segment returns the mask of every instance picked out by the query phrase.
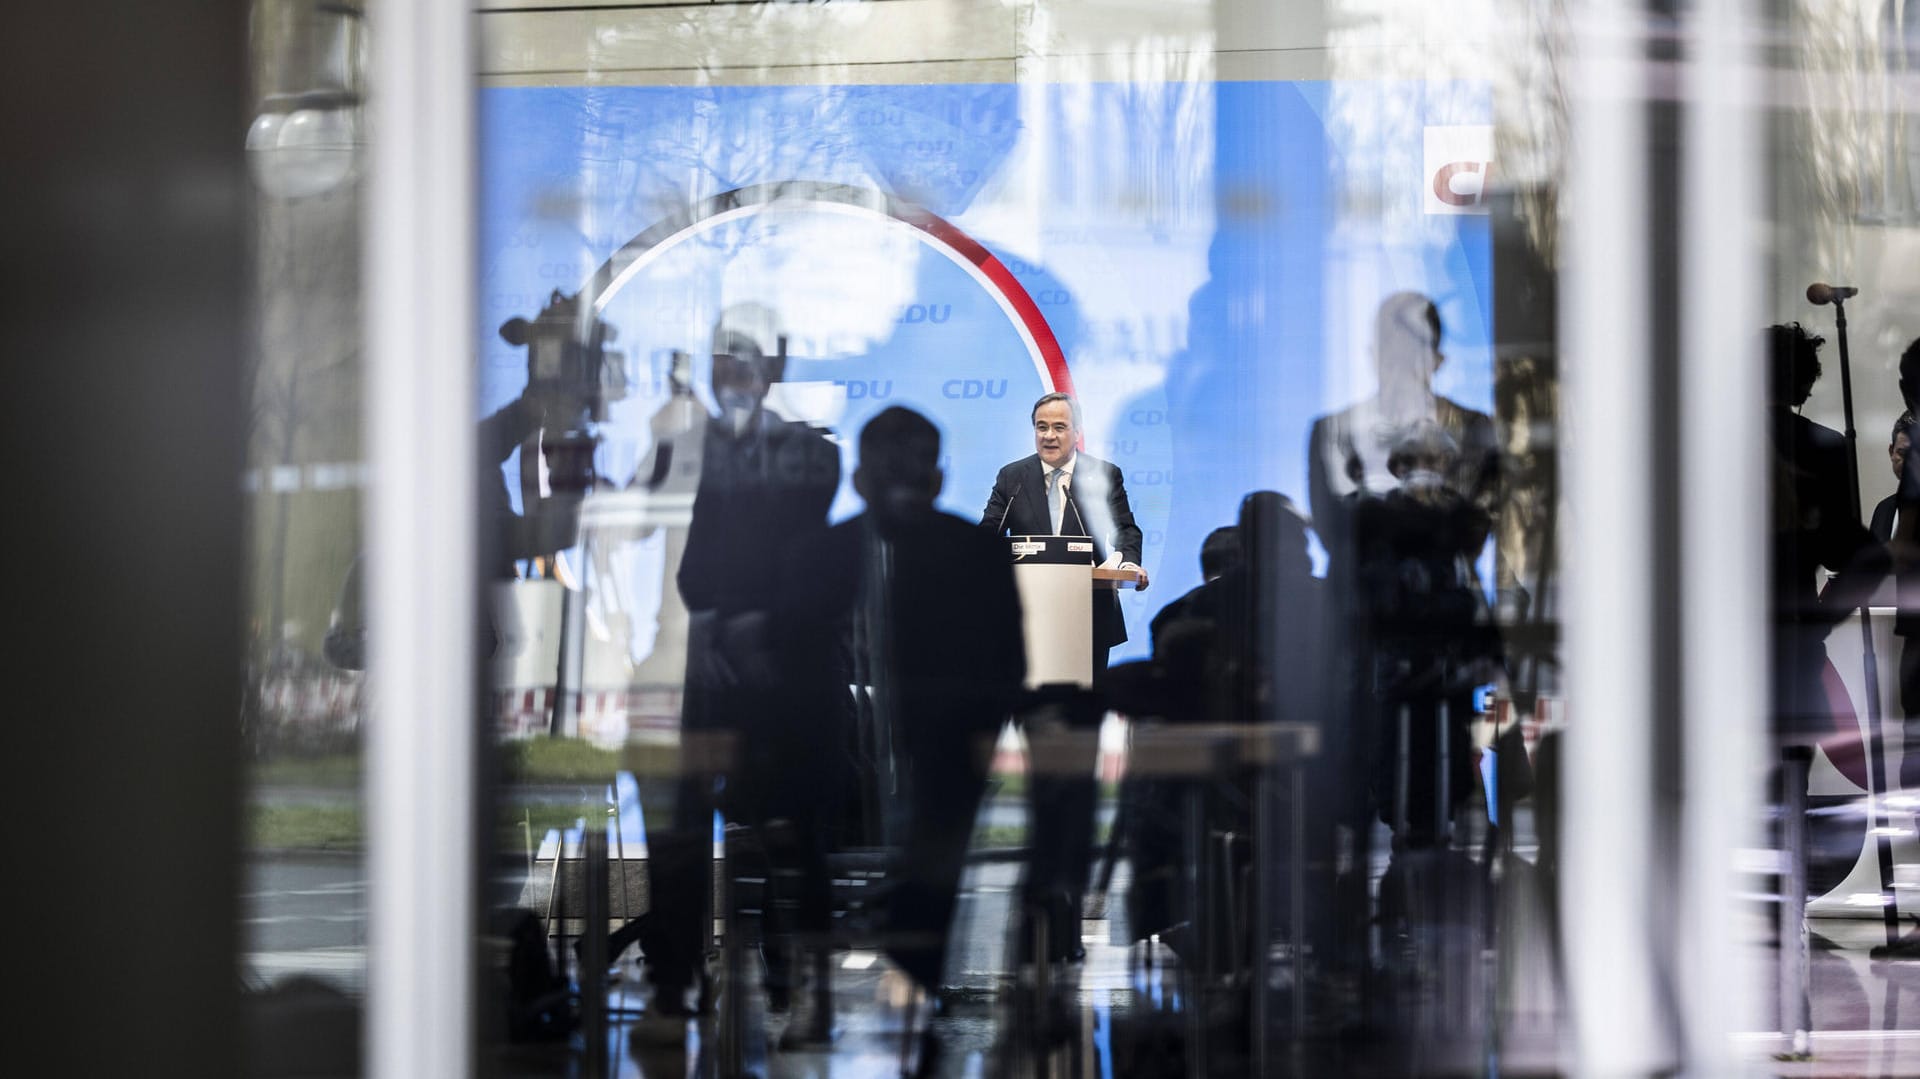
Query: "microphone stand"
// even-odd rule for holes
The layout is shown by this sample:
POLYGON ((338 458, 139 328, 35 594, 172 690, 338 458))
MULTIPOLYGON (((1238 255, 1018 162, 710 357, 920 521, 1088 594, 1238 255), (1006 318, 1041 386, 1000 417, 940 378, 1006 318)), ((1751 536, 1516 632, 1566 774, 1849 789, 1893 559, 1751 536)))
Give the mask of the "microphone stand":
MULTIPOLYGON (((1882 803, 1885 792, 1892 788, 1888 757, 1881 749, 1882 720, 1877 661, 1872 632, 1870 604, 1863 604, 1858 611, 1863 653, 1863 671, 1868 729, 1864 744, 1869 784, 1868 826, 1876 839, 1883 917, 1889 949, 1899 943, 1899 914, 1895 888, 1891 838, 1882 824, 1884 807, 1882 803)), ((1860 522, 1862 504, 1857 459, 1857 437, 1854 414, 1848 337, 1843 298, 1836 295, 1832 300, 1835 310, 1841 373, 1851 521, 1860 522)))

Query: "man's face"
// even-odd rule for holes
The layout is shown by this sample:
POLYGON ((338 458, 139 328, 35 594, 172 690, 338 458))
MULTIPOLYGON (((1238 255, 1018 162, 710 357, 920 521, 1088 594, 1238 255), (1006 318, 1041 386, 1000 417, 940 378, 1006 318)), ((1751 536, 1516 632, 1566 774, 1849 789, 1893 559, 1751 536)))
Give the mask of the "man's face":
POLYGON ((1889 448, 1889 457, 1892 470, 1895 478, 1901 477, 1904 467, 1904 462, 1910 446, 1910 439, 1908 433, 1902 432, 1896 436, 1894 441, 1889 448))
POLYGON ((1040 407, 1035 413, 1033 419, 1036 450, 1046 467, 1060 467, 1072 454, 1078 435, 1074 426, 1070 406, 1066 401, 1052 401, 1040 407))
POLYGON ((722 353, 713 356, 711 383, 715 401, 723 413, 735 410, 751 411, 767 394, 769 385, 759 367, 750 360, 722 353))

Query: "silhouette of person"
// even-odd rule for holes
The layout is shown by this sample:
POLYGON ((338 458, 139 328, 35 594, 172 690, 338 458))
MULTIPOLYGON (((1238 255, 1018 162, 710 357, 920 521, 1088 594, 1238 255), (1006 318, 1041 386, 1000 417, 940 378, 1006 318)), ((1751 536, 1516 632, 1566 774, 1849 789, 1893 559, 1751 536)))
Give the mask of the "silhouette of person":
POLYGON ((1455 443, 1437 422, 1429 420, 1412 423, 1389 454, 1388 466, 1399 487, 1359 499, 1351 517, 1356 566, 1355 597, 1363 631, 1371 643, 1374 745, 1372 789, 1382 818, 1405 846, 1424 846, 1443 840, 1452 804, 1474 783, 1470 734, 1472 687, 1482 680, 1474 662, 1497 655, 1497 642, 1470 564, 1486 542, 1491 522, 1485 512, 1445 482, 1459 455, 1455 443))
POLYGON ((1390 467, 1391 454, 1417 425, 1434 424, 1454 445, 1452 460, 1439 479, 1454 494, 1490 512, 1498 481, 1499 452, 1491 417, 1432 391, 1432 377, 1446 358, 1440 350, 1442 327, 1437 306, 1425 295, 1402 291, 1384 299, 1375 319, 1375 356, 1378 387, 1375 394, 1343 410, 1315 420, 1309 436, 1309 507, 1315 527, 1330 555, 1329 578, 1338 581, 1348 574, 1354 548, 1352 515, 1361 496, 1389 492, 1401 483, 1390 467))
POLYGON ((1833 627, 1866 602, 1890 566, 1888 554, 1859 519, 1851 495, 1857 489, 1843 435, 1797 414, 1822 372, 1818 351, 1824 341, 1795 323, 1771 326, 1766 332, 1770 378, 1769 433, 1773 453, 1772 518, 1773 690, 1775 734, 1792 741, 1828 733, 1835 719, 1825 688, 1826 639, 1833 627), (1822 588, 1818 583, 1818 570, 1824 567, 1836 575, 1822 588))
MULTIPOLYGON (((1284 496, 1262 490, 1243 499, 1239 524, 1211 531, 1201 551, 1203 583, 1164 608, 1154 620, 1152 661, 1116 668, 1116 706, 1134 717, 1172 724, 1237 724, 1282 721, 1322 725, 1328 747, 1344 745, 1343 722, 1327 723, 1332 691, 1340 684, 1329 639, 1322 582, 1312 576, 1307 525, 1284 496)), ((1195 956, 1188 927, 1207 920, 1202 912, 1186 911, 1182 881, 1188 856, 1184 834, 1191 782, 1153 777, 1150 770, 1129 776, 1123 796, 1125 841, 1134 869, 1127 914, 1137 940, 1156 932, 1182 955, 1195 956)), ((1221 835, 1251 835, 1253 792, 1247 771, 1209 776, 1204 810, 1208 832, 1221 835)), ((1312 820, 1305 824, 1310 863, 1325 864, 1343 786, 1338 769, 1320 767, 1308 781, 1312 820)), ((1309 932, 1321 931, 1329 916, 1332 888, 1316 887, 1309 932)), ((1214 919, 1211 930, 1233 950, 1250 946, 1251 938, 1227 939, 1230 920, 1214 919)), ((1243 873, 1250 864, 1250 848, 1234 851, 1231 872, 1243 873)), ((1323 756, 1337 761, 1338 748, 1328 748, 1323 756)))
MULTIPOLYGON (((1889 547, 1895 569, 1897 585, 1897 610, 1894 632, 1904 639, 1899 664, 1900 706, 1909 723, 1920 716, 1920 456, 1908 452, 1899 459, 1900 477, 1893 520, 1888 525, 1889 547)), ((1907 345, 1898 362, 1899 387, 1908 417, 1920 414, 1920 338, 1907 345)), ((1920 788, 1920 752, 1908 751, 1902 755, 1901 786, 1908 789, 1920 788)), ((1920 744, 1920 738, 1907 741, 1909 747, 1920 744)))
POLYGON ((1177 652, 1181 646, 1178 638, 1197 624, 1203 625, 1213 620, 1212 607, 1217 600, 1217 590, 1207 587, 1241 565, 1240 533, 1236 525, 1217 527, 1204 538, 1199 557, 1203 582, 1168 604, 1150 622, 1150 637, 1154 657, 1165 658, 1170 648, 1177 652))
POLYGON ((1891 541, 1898 515, 1899 494, 1897 486, 1904 470, 1904 462, 1910 448, 1914 417, 1910 411, 1903 411, 1893 424, 1887 451, 1892 472, 1896 481, 1896 490, 1878 502, 1871 515, 1869 529, 1877 542, 1886 543, 1891 541))
POLYGON ((891 732, 903 782, 904 821, 898 860, 889 872, 882 924, 888 955, 920 988, 938 989, 966 852, 998 732, 1021 689, 1026 670, 1018 596, 1004 546, 972 523, 933 508, 943 484, 940 431, 920 413, 894 405, 877 414, 861 431, 854 487, 867 504, 864 513, 832 528, 815 543, 801 548, 794 574, 809 583, 799 594, 800 607, 849 631, 862 658, 880 720, 891 732))
MULTIPOLYGON (((1208 688, 1235 681, 1226 667, 1240 650, 1221 641, 1224 606, 1242 599, 1245 589, 1240 528, 1231 524, 1211 530, 1203 541, 1200 554, 1203 582, 1166 605, 1150 622, 1152 653, 1150 661, 1117 666, 1110 689, 1116 708, 1137 719, 1195 723, 1220 718, 1221 698, 1208 688), (1235 579, 1221 583, 1231 573, 1235 579)), ((1127 896, 1128 921, 1136 940, 1160 933, 1178 950, 1186 945, 1172 929, 1180 920, 1184 790, 1179 785, 1135 771, 1124 780, 1105 867, 1109 871, 1122 845, 1129 856, 1133 882, 1127 896)))
POLYGON ((706 424, 693 512, 677 580, 690 617, 682 726, 685 758, 671 828, 648 833, 651 909, 638 929, 655 997, 635 1036, 670 1042, 683 1037, 707 934, 701 922, 708 885, 715 769, 725 784, 719 805, 729 820, 754 825, 775 868, 796 872, 799 891, 793 925, 769 924, 766 985, 773 1007, 783 1007, 793 987, 792 951, 798 932, 816 944, 814 1016, 786 1040, 817 1040, 832 1035, 831 997, 822 950, 832 914, 826 855, 847 768, 846 670, 837 649, 802 621, 783 615, 793 608, 783 595, 783 551, 809 543, 826 530, 826 513, 839 481, 839 451, 820 429, 783 419, 762 407, 769 388, 783 376, 784 348, 772 312, 755 305, 725 310, 714 334, 711 385, 719 413, 706 424))
MULTIPOLYGON (((603 344, 615 336, 614 328, 596 318, 582 321, 578 316, 580 299, 555 291, 535 320, 513 317, 498 329, 504 341, 529 347, 529 380, 519 395, 478 422, 476 436, 477 465, 483 478, 478 490, 479 535, 490 581, 514 580, 516 563, 564 550, 577 542, 578 507, 585 486, 566 489, 563 475, 574 464, 571 479, 581 479, 572 445, 563 444, 562 435, 577 433, 595 406, 603 344), (524 513, 515 513, 502 467, 516 449, 521 450, 524 474, 548 454, 554 454, 559 485, 543 496, 537 484, 525 493, 524 513), (593 371, 593 379, 557 377, 541 372, 541 353, 549 349, 567 354, 567 363, 549 364, 578 374, 593 371)), ((365 668, 365 626, 362 560, 354 557, 331 614, 322 652, 333 666, 357 670, 365 668)), ((482 646, 491 653, 512 628, 495 621, 506 613, 480 604, 482 646)))

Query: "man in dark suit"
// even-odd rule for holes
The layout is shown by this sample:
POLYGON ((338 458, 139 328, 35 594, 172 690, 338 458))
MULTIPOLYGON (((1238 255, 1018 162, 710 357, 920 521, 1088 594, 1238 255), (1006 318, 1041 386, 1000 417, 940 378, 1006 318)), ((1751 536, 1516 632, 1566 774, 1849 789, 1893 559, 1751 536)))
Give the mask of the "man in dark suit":
POLYGON ((1018 596, 1004 545, 967 521, 934 509, 942 483, 939 430, 918 412, 895 406, 876 415, 861 431, 854 487, 866 503, 866 512, 833 528, 797 553, 798 608, 823 623, 823 635, 850 633, 860 682, 869 685, 878 727, 888 732, 904 802, 898 809, 900 859, 890 871, 883 916, 886 953, 929 995, 938 990, 965 858, 997 735, 1020 691, 1025 672, 1018 596))
POLYGON ((836 645, 806 620, 792 617, 791 578, 782 572, 781 549, 803 546, 827 531, 827 512, 840 480, 839 453, 824 431, 777 415, 763 407, 771 385, 782 380, 786 354, 772 312, 751 304, 727 308, 714 334, 711 386, 718 413, 706 422, 697 491, 677 583, 689 614, 680 774, 670 791, 643 792, 661 826, 648 820, 649 912, 635 923, 654 992, 645 1017, 631 1029, 638 1043, 681 1044, 695 1009, 688 996, 699 984, 708 933, 701 921, 711 877, 711 826, 717 777, 725 780, 717 805, 729 821, 751 825, 774 867, 798 876, 794 916, 767 927, 767 987, 773 1007, 784 1007, 795 986, 794 953, 802 942, 811 947, 814 980, 811 1015, 788 1026, 783 1043, 825 1042, 834 1030, 825 939, 831 923, 831 883, 826 858, 837 810, 849 781, 847 679, 836 645))
MULTIPOLYGON (((1441 351, 1442 326, 1437 306, 1423 294, 1402 291, 1384 299, 1376 315, 1375 357, 1378 391, 1344 410, 1315 419, 1309 435, 1309 507, 1314 527, 1329 554, 1328 579, 1341 589, 1351 588, 1355 565, 1354 517, 1360 504, 1370 496, 1383 496, 1403 485, 1388 465, 1394 449, 1420 425, 1434 424, 1454 443, 1455 451, 1441 480, 1448 489, 1492 515, 1495 511, 1501 459, 1494 424, 1489 416, 1433 391, 1433 380, 1446 355, 1441 351)), ((1500 581, 1503 591, 1513 582, 1500 581)))
MULTIPOLYGON (((1910 446, 1911 431, 1914 425, 1914 418, 1911 411, 1904 411, 1894 423, 1888 450, 1890 464, 1897 482, 1902 476, 1906 457, 1910 446)), ((1884 544, 1892 539, 1897 516, 1899 496, 1897 491, 1877 503, 1871 517, 1870 530, 1875 540, 1884 544)))
MULTIPOLYGON (((1083 426, 1078 405, 1069 395, 1055 392, 1041 396, 1031 411, 1036 453, 1004 466, 998 473, 980 522, 982 526, 1005 535, 1087 535, 1094 539, 1096 556, 1104 564, 1136 572, 1139 590, 1148 587, 1148 575, 1139 565, 1142 535, 1133 518, 1120 468, 1077 450, 1083 426)), ((1129 639, 1115 593, 1097 588, 1092 593, 1095 679, 1102 678, 1109 649, 1129 639)))
POLYGON ((1150 623, 1150 637, 1155 657, 1160 658, 1167 648, 1169 632, 1178 635, 1190 622, 1209 622, 1215 615, 1213 608, 1215 591, 1211 586, 1230 571, 1240 567, 1242 556, 1238 527, 1229 525, 1214 529, 1203 542, 1200 554, 1203 583, 1170 603, 1157 614, 1150 623))
MULTIPOLYGON (((1119 467, 1078 451, 1083 422, 1076 402, 1066 393, 1042 395, 1030 412, 1036 453, 1001 468, 982 514, 981 527, 997 534, 1090 536, 1101 564, 1134 571, 1138 588, 1145 589, 1149 577, 1139 566, 1142 536, 1132 514, 1119 467)), ((1094 742, 1089 737, 1081 750, 1072 750, 1030 780, 1028 789, 1035 855, 1024 885, 1026 910, 1046 915, 1050 960, 1076 959, 1084 954, 1080 944, 1080 912, 1090 863, 1095 787, 1093 780, 1094 742)), ((1031 731, 1060 724, 1073 729, 1097 728, 1103 715, 1109 650, 1128 639, 1115 592, 1098 587, 1091 590, 1093 694, 1083 694, 1031 712, 1022 718, 1031 731)))
MULTIPOLYGON (((1900 478, 1894 513, 1889 513, 1888 528, 1889 547, 1895 568, 1898 598, 1895 633, 1903 638, 1898 678, 1901 708, 1910 726, 1920 717, 1920 559, 1915 552, 1920 549, 1920 455, 1903 454, 1896 465, 1900 478)), ((1920 411, 1920 338, 1908 344, 1899 361, 1899 388, 1909 417, 1920 411)), ((1920 752, 1908 752, 1902 756, 1901 787, 1912 789, 1920 786, 1920 752)), ((1910 739, 1907 744, 1913 746, 1918 739, 1910 739)))

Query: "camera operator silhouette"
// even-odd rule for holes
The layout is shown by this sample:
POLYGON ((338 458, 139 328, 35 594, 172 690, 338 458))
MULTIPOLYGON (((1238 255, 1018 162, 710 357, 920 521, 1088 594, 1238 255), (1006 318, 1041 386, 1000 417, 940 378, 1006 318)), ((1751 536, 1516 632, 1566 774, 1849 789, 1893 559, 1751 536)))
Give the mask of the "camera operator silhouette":
MULTIPOLYGON (((592 421, 604 418, 606 402, 618 398, 622 386, 603 377, 606 343, 616 338, 617 330, 583 309, 579 298, 553 290, 546 307, 532 320, 516 317, 501 325, 499 335, 510 344, 528 347, 528 380, 519 396, 479 421, 476 439, 479 474, 479 539, 489 580, 504 581, 518 577, 518 563, 548 558, 577 543, 580 501, 594 483, 592 421), (502 467, 520 449, 524 512, 516 512, 502 467)), ((360 559, 354 559, 330 619, 323 650, 330 663, 348 669, 364 669, 365 631, 360 559)), ((481 603, 483 648, 492 653, 512 634, 509 612, 481 603)))

